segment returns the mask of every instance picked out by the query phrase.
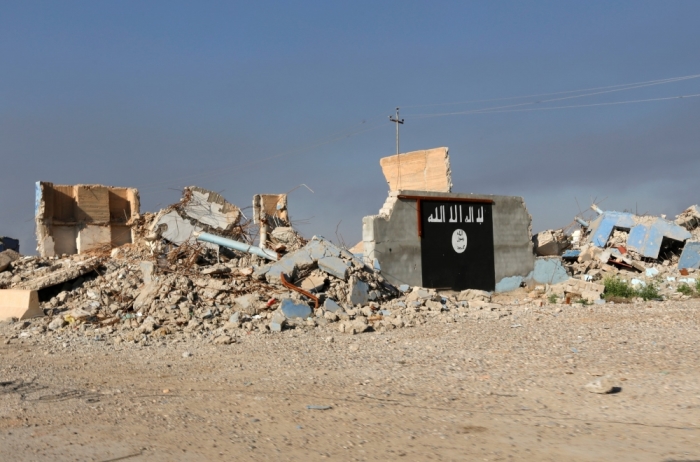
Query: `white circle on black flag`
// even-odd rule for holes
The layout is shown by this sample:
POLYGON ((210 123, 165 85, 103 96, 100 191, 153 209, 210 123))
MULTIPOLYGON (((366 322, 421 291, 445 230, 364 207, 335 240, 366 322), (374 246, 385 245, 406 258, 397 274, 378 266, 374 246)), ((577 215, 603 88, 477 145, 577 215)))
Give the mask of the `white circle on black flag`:
POLYGON ((452 235, 452 245, 456 253, 462 253, 466 250, 467 244, 467 237, 466 232, 461 229, 456 229, 452 235))

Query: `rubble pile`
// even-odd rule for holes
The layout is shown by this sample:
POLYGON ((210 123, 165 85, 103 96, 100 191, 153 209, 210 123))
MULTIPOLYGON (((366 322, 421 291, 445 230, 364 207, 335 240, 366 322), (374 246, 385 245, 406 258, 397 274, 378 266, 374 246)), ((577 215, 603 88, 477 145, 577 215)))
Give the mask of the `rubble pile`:
POLYGON ((552 248, 557 247, 556 254, 560 256, 567 271, 572 278, 586 282, 601 283, 608 277, 617 278, 636 288, 641 288, 651 285, 657 289, 660 298, 673 299, 687 299, 690 295, 684 287, 695 287, 697 271, 700 267, 700 208, 692 206, 677 216, 673 222, 662 217, 640 216, 625 212, 602 211, 595 204, 592 208, 598 216, 589 221, 577 217, 580 228, 571 233, 567 238, 553 237, 566 235, 563 229, 539 233, 533 240, 538 255, 551 255, 552 248), (555 243, 568 242, 564 248, 555 243))

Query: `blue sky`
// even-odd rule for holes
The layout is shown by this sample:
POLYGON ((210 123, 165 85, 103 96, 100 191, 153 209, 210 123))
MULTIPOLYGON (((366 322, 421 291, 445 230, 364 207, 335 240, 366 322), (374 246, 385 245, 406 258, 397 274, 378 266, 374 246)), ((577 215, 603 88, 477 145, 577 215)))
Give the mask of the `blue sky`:
MULTIPOLYGON (((578 108, 423 117, 417 115, 453 112, 536 101, 547 97, 464 104, 468 101, 496 99, 625 84, 700 74, 699 2, 465 2, 127 2, 3 2, 0 17, 0 234, 21 238, 23 253, 33 252, 33 182, 40 180, 61 184, 94 183, 139 187, 144 212, 178 201, 180 188, 192 184, 218 191, 242 208, 250 205, 253 194, 286 192, 303 183, 314 190, 295 189, 288 198, 291 215, 305 235, 319 234, 336 240, 336 227, 350 246, 361 239, 361 217, 378 212, 388 192, 378 160, 395 152, 394 128, 387 119, 397 105, 403 108, 402 151, 449 146, 456 192, 523 195, 532 215, 534 230, 565 226, 594 198, 604 199, 601 207, 671 215, 700 200, 696 179, 700 173, 700 98, 578 108)), ((700 93, 699 78, 546 104, 563 106, 639 100, 700 93)))

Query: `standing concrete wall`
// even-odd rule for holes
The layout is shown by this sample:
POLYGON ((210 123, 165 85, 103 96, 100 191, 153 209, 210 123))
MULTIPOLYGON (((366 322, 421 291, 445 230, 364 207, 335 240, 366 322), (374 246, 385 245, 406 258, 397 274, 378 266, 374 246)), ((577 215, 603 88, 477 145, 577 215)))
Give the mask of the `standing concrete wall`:
POLYGON ((492 200, 495 277, 496 283, 507 277, 516 276, 526 277, 533 271, 535 259, 531 237, 531 218, 522 197, 416 191, 392 191, 379 214, 363 218, 363 234, 364 256, 367 263, 372 264, 375 260, 380 264, 382 275, 394 285, 407 284, 413 286, 422 286, 421 239, 418 235, 418 220, 415 200, 398 199, 398 195, 444 198, 463 198, 492 200))

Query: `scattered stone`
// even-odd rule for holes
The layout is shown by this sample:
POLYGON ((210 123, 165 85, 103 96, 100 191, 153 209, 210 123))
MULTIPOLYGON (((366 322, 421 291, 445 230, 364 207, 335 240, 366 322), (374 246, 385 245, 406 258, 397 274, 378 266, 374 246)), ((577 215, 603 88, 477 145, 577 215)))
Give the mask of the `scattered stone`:
POLYGON ((605 376, 597 379, 585 385, 585 388, 590 392, 600 394, 609 394, 615 392, 618 388, 609 376, 605 376))

